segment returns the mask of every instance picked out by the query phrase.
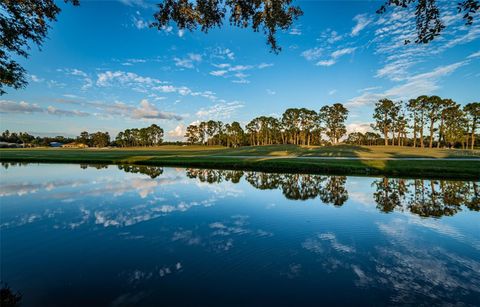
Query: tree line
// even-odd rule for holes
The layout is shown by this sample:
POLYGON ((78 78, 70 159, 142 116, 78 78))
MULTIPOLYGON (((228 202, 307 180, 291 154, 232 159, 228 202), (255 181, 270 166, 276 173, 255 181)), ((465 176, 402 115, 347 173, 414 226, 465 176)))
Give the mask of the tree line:
MULTIPOLYGON (((475 144, 477 130, 480 118, 480 102, 474 102, 467 104, 463 107, 451 99, 445 99, 438 96, 429 96, 423 95, 414 99, 410 99, 407 103, 400 101, 393 101, 389 99, 381 99, 375 105, 373 116, 375 122, 372 126, 372 128, 382 134, 385 146, 391 145, 402 146, 409 145, 415 147, 427 147, 431 148, 436 147, 455 147, 461 145, 462 148, 474 148, 475 144)), ((353 137, 351 139, 363 138, 359 134, 358 137, 353 137)))
MULTIPOLYGON (((305 108, 288 108, 280 117, 266 116, 255 117, 243 127, 239 122, 225 123, 221 121, 209 120, 189 125, 186 130, 185 139, 188 144, 205 145, 217 145, 231 147, 283 144, 304 145, 333 145, 343 142, 354 145, 366 145, 405 146, 437 148, 449 147, 474 148, 478 137, 477 132, 480 120, 480 102, 473 102, 462 106, 451 99, 445 99, 438 96, 427 96, 423 95, 405 102, 382 99, 375 103, 371 128, 375 130, 363 133, 356 131, 347 134, 345 122, 350 111, 341 103, 323 106, 317 111, 305 108)), ((75 141, 92 147, 103 147, 111 145, 120 147, 155 146, 163 144, 164 129, 153 123, 149 127, 127 129, 118 133, 114 141, 111 141, 108 132, 89 133, 85 130, 75 139, 58 136, 54 138, 48 137, 35 137, 25 132, 12 133, 7 130, 0 136, 0 141, 9 143, 26 144, 34 146, 47 146, 52 142, 66 143, 75 141)))
POLYGON ((26 147, 48 146, 52 146, 52 143, 66 144, 73 143, 77 145, 82 144, 91 147, 96 147, 100 148, 110 146, 124 147, 141 146, 157 146, 162 144, 163 140, 163 129, 156 124, 152 124, 151 126, 144 128, 137 128, 127 129, 119 133, 112 142, 109 132, 98 131, 93 133, 86 131, 81 132, 79 136, 73 138, 61 136, 51 137, 36 137, 26 132, 11 132, 8 130, 4 131, 0 136, 0 142, 15 144, 26 147))
POLYGON ((74 141, 74 138, 65 137, 63 136, 47 137, 33 136, 26 132, 10 132, 7 128, 0 136, 0 142, 22 145, 26 147, 43 146, 49 146, 51 142, 56 142, 64 144, 65 143, 69 143, 74 141))
POLYGON ((345 122, 348 115, 348 111, 340 102, 332 105, 322 107, 318 112, 304 108, 290 108, 285 111, 280 118, 269 116, 262 116, 254 118, 243 128, 240 123, 235 121, 231 123, 224 124, 223 122, 211 120, 189 125, 186 130, 185 138, 189 144, 221 145, 231 147, 264 145, 283 144, 306 145, 320 145, 328 142, 334 144, 339 143, 341 138, 345 136, 346 132, 345 122), (324 140, 322 136, 326 136, 328 141, 324 140))
POLYGON ((406 102, 382 99, 377 102, 373 114, 374 123, 370 126, 375 132, 353 132, 346 136, 347 130, 345 124, 349 111, 340 103, 324 106, 318 112, 304 108, 289 108, 278 118, 270 116, 262 116, 254 118, 243 127, 236 121, 225 124, 220 121, 211 120, 189 125, 186 130, 185 138, 189 144, 218 145, 232 147, 283 144, 306 145, 315 145, 338 144, 342 139, 346 144, 363 145, 407 146, 420 147, 451 147, 474 148, 477 136, 477 131, 480 119, 480 103, 476 102, 469 103, 463 107, 451 99, 443 99, 438 96, 428 96, 424 95, 406 102))

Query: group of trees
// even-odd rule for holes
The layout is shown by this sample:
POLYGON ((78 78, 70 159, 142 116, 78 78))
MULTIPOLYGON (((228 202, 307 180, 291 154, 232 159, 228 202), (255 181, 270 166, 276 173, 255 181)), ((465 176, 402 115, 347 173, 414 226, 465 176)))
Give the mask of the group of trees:
POLYGON ((41 146, 49 146, 50 142, 67 143, 75 141, 73 138, 63 137, 65 136, 46 137, 34 136, 26 132, 18 132, 20 133, 12 132, 8 131, 10 130, 5 130, 0 137, 0 142, 13 143, 21 145, 26 147, 41 146))
POLYGON ((378 101, 375 105, 373 116, 374 122, 371 126, 376 132, 353 132, 343 139, 347 132, 345 124, 349 111, 340 103, 324 106, 317 112, 304 108, 290 108, 285 111, 280 118, 269 116, 262 116, 254 118, 243 127, 238 121, 227 125, 220 121, 209 120, 188 126, 185 136, 189 144, 220 145, 231 147, 282 144, 311 145, 336 144, 343 140, 346 144, 363 145, 383 145, 423 147, 450 147, 474 148, 476 141, 478 127, 480 123, 480 103, 476 102, 469 103, 463 107, 451 99, 444 99, 438 96, 423 96, 405 102, 395 101, 386 98, 378 101))
POLYGON ((289 108, 282 114, 281 118, 277 118, 270 116, 261 116, 253 119, 243 128, 237 121, 227 125, 220 121, 214 121, 212 120, 190 125, 187 128, 185 136, 188 143, 193 144, 220 145, 231 147, 236 147, 244 145, 261 145, 284 144, 307 145, 319 145, 326 142, 321 136, 326 136, 331 143, 336 144, 346 133, 346 129, 345 122, 349 111, 341 104, 337 104, 322 107, 318 112, 304 108, 289 108))
POLYGON ((81 135, 76 138, 76 142, 82 144, 87 145, 90 147, 100 147, 98 148, 109 146, 110 144, 110 136, 108 132, 103 132, 99 131, 94 133, 89 133, 86 131, 84 131, 79 134, 81 135))
POLYGON ((8 131, 10 130, 6 130, 1 134, 0 139, 0 141, 3 142, 10 143, 23 144, 27 144, 32 142, 35 138, 34 136, 29 134, 26 132, 18 132, 20 133, 12 132, 8 131))
POLYGON ((145 146, 157 146, 163 143, 164 130, 156 124, 152 124, 151 126, 144 128, 137 128, 127 129, 121 132, 119 132, 115 139, 115 144, 120 147, 145 146))
MULTIPOLYGON (((270 116, 260 116, 253 119, 243 127, 239 122, 226 123, 211 120, 189 125, 186 130, 185 137, 188 144, 215 145, 231 147, 281 144, 310 145, 338 144, 341 140, 348 144, 370 146, 374 145, 427 147, 431 148, 450 147, 474 148, 478 137, 477 133, 480 122, 480 102, 473 102, 462 106, 451 99, 444 99, 438 96, 427 96, 423 95, 406 102, 382 99, 377 102, 373 114, 374 123, 370 126, 377 132, 352 132, 345 138, 347 130, 345 124, 349 111, 340 103, 324 106, 318 112, 304 108, 289 108, 278 118, 270 116)), ((84 130, 75 141, 92 147, 104 147, 110 145, 122 147, 143 146, 157 146, 163 143, 164 130, 155 123, 148 127, 127 129, 117 134, 114 142, 110 143, 110 135, 106 132, 89 133, 84 130)), ((6 130, 0 137, 1 142, 22 144, 30 146, 48 146, 51 142, 70 143, 73 139, 60 136, 54 137, 35 137, 25 132, 16 133, 6 130)))
MULTIPOLYGON (((460 145, 464 148, 469 147, 473 149, 475 145, 476 133, 480 120, 480 102, 471 102, 463 107, 451 99, 444 99, 438 96, 427 96, 423 95, 404 103, 400 101, 396 102, 389 99, 381 99, 375 104, 375 108, 373 116, 375 122, 371 127, 383 135, 384 145, 395 145, 399 146, 410 145, 414 147, 427 147, 431 148, 436 147, 452 147, 460 145)), ((353 135, 348 137, 349 141, 362 140, 366 135, 353 135)))

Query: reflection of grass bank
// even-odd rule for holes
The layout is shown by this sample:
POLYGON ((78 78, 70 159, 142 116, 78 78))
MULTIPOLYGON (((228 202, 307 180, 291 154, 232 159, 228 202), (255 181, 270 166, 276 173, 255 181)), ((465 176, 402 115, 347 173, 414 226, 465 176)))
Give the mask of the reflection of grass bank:
POLYGON ((342 146, 305 148, 296 146, 272 146, 246 147, 238 149, 228 149, 217 147, 192 146, 194 147, 164 146, 156 149, 114 149, 110 150, 94 149, 85 150, 63 149, 8 149, 0 151, 0 161, 21 162, 72 163, 126 164, 193 167, 281 172, 314 173, 352 175, 390 175, 408 177, 455 178, 476 179, 480 178, 480 161, 454 161, 440 158, 469 158, 479 157, 479 153, 469 151, 449 150, 377 147, 342 146), (373 160, 337 160, 301 159, 302 156, 369 158, 373 160), (376 158, 424 158, 422 157, 439 159, 424 161, 400 160, 374 160, 376 158))

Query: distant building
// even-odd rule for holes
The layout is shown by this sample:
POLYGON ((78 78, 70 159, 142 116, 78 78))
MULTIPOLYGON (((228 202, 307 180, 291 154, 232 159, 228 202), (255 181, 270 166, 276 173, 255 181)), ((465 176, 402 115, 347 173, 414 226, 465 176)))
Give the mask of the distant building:
POLYGON ((61 145, 62 148, 88 148, 89 146, 85 144, 81 143, 74 142, 70 143, 61 145))
POLYGON ((49 143, 50 147, 61 147, 65 144, 58 142, 51 142, 49 143))

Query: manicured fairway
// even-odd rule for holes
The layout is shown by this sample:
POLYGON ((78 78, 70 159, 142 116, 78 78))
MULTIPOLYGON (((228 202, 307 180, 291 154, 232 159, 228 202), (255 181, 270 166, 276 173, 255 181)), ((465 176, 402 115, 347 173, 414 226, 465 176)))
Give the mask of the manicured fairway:
POLYGON ((358 174, 367 175, 392 175, 412 177, 465 178, 480 178, 480 151, 440 149, 425 149, 405 147, 365 146, 349 146, 345 145, 325 147, 304 147, 289 145, 244 147, 236 149, 208 146, 163 146, 151 148, 105 149, 71 149, 49 148, 21 149, 0 149, 0 161, 5 162, 85 163, 93 163, 114 164, 127 163, 147 165, 182 166, 234 169, 247 169, 269 171, 307 172, 318 173, 358 174))

